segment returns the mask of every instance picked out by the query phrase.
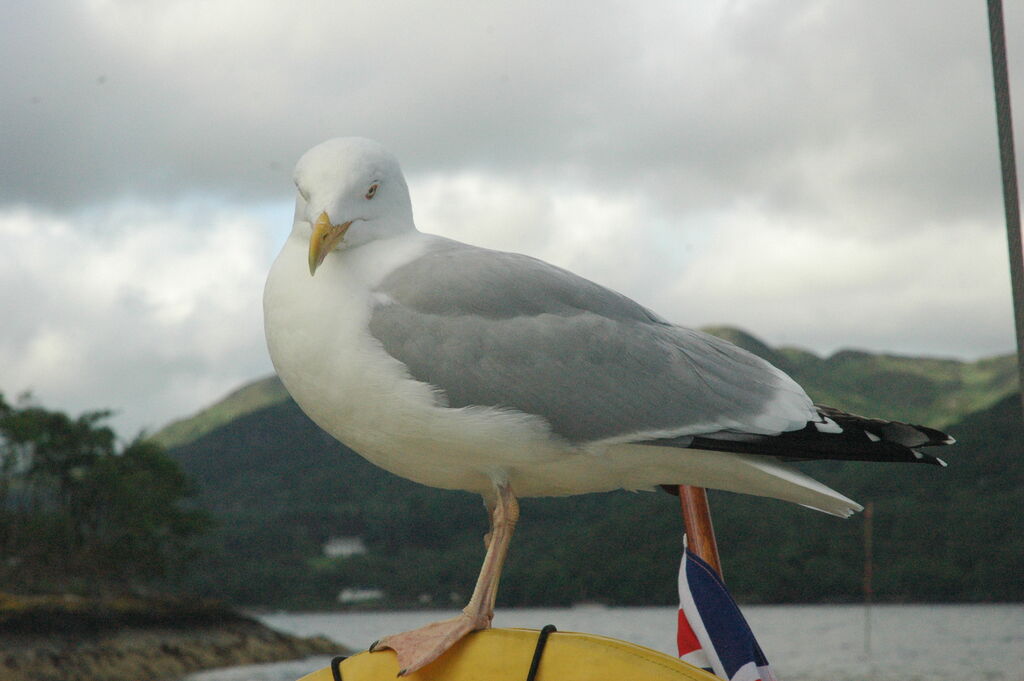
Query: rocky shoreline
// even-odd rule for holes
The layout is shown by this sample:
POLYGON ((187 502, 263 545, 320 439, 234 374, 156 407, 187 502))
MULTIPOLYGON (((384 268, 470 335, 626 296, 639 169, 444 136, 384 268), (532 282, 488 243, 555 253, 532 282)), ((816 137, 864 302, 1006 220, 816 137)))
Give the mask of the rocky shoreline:
POLYGON ((343 647, 323 637, 301 638, 275 631, 254 620, 220 606, 195 603, 165 607, 147 601, 104 605, 59 602, 37 603, 24 607, 24 598, 14 599, 0 595, 0 677, 6 681, 156 681, 177 678, 195 671, 217 667, 291 660, 313 655, 334 655, 346 653, 343 647))

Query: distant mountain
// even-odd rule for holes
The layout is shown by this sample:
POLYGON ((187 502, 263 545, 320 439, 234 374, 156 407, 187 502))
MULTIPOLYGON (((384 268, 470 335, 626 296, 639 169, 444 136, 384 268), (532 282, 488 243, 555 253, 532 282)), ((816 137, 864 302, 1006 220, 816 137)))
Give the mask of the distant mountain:
POLYGON ((165 447, 169 448, 189 442, 235 419, 263 408, 289 399, 288 393, 276 375, 272 375, 243 386, 216 403, 191 416, 174 421, 153 435, 153 439, 165 447))
MULTIPOLYGON (((804 387, 814 401, 864 415, 908 421, 943 428, 972 412, 986 408, 1017 389, 1016 357, 1008 355, 967 362, 951 359, 921 358, 843 350, 824 359, 808 351, 790 347, 772 348, 747 332, 727 326, 714 326, 702 330, 727 340, 767 360, 787 372, 804 387)), ((289 396, 278 378, 272 375, 243 386, 215 404, 190 417, 175 421, 155 434, 153 438, 168 448, 185 444, 236 418, 265 407, 285 401, 289 396)))
POLYGON ((794 347, 771 348, 746 332, 729 327, 711 327, 704 330, 727 340, 765 359, 791 375, 815 401, 864 415, 906 421, 944 428, 973 412, 987 408, 1017 390, 1017 365, 1015 355, 1006 355, 969 362, 952 359, 912 357, 844 349, 826 358, 794 347))
MULTIPOLYGON (((204 595, 222 597, 238 604, 280 607, 331 607, 341 589, 380 588, 388 605, 421 604, 447 605, 468 596, 482 556, 486 517, 477 496, 420 486, 379 470, 317 428, 269 378, 178 425, 179 441, 170 451, 202 486, 201 502, 221 521, 204 558, 194 565, 185 585, 204 595), (343 558, 324 555, 324 543, 337 536, 361 537, 368 552, 343 558)), ((846 462, 804 464, 809 473, 861 502, 875 501, 875 587, 879 600, 1024 600, 1024 526, 1019 511, 1024 505, 1024 437, 1016 395, 1007 396, 1014 372, 1002 358, 972 363, 844 352, 825 359, 793 349, 774 350, 738 330, 715 331, 775 361, 805 384, 816 399, 874 415, 899 416, 913 409, 931 418, 909 418, 942 425, 939 415, 976 403, 986 407, 949 426, 960 442, 948 451, 949 468, 846 462)), ((672 603, 681 532, 677 500, 669 495, 619 492, 558 499, 526 499, 499 597, 502 605, 551 605, 587 601, 627 604, 672 603)), ((749 602, 794 602, 858 599, 861 585, 863 518, 843 521, 785 503, 713 491, 712 503, 727 579, 735 595, 749 602)))

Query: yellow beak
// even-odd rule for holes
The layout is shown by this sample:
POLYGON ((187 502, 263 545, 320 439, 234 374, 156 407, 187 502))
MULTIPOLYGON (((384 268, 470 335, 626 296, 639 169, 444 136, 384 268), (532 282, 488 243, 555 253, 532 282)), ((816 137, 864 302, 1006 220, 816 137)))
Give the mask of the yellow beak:
POLYGON ((321 265, 327 254, 339 244, 352 223, 351 221, 336 225, 332 224, 326 212, 322 212, 315 223, 309 246, 309 256, 308 263, 311 276, 315 274, 316 269, 321 265))

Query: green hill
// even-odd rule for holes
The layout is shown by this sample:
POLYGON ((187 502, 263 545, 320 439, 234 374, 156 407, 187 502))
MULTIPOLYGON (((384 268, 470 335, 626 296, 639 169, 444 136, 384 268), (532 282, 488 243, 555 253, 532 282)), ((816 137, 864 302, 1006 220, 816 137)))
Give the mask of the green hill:
POLYGON ((152 438, 164 447, 169 448, 189 442, 239 417, 270 405, 280 403, 290 398, 276 374, 245 385, 211 406, 204 409, 192 416, 177 420, 158 431, 152 438))
MULTIPOLYGON (((769 361, 788 373, 804 387, 815 401, 866 415, 909 421, 943 428, 967 414, 990 406, 1017 388, 1016 358, 1009 355, 968 362, 950 359, 921 358, 843 350, 825 359, 807 351, 790 347, 774 349, 748 333, 731 327, 717 326, 703 329, 729 341, 769 361)), ((193 416, 173 422, 152 437, 167 448, 183 445, 241 416, 288 399, 288 394, 276 376, 269 376, 246 385, 193 416)))
POLYGON ((1008 355, 968 362, 951 359, 913 357, 848 350, 842 350, 826 358, 792 347, 773 349, 749 334, 729 327, 712 327, 704 330, 729 341, 771 362, 791 375, 815 401, 865 415, 906 421, 944 428, 973 412, 987 408, 1017 389, 1017 367, 1015 355, 1008 355))
MULTIPOLYGON (((446 604, 468 597, 482 556, 486 519, 479 497, 420 486, 379 470, 315 427, 287 396, 222 422, 170 451, 202 485, 202 501, 220 521, 205 558, 195 563, 185 585, 203 595, 225 598, 238 604, 280 607, 331 607, 343 588, 374 587, 386 592, 385 605, 446 604), (321 548, 336 535, 361 537, 368 552, 346 558, 327 558, 321 548)), ((949 468, 831 462, 804 465, 808 472, 859 501, 875 503, 876 594, 880 600, 1024 600, 1024 527, 1018 510, 1024 506, 1024 465, 1019 402, 1006 394, 1014 372, 1003 359, 966 363, 846 352, 824 359, 784 348, 776 351, 817 399, 825 401, 809 380, 816 370, 824 383, 830 366, 839 374, 828 384, 837 405, 875 415, 898 416, 913 407, 927 414, 954 413, 956 405, 988 405, 949 426, 960 442, 948 451, 949 468)), ((619 492, 558 499, 526 499, 498 601, 504 606, 551 605, 593 600, 614 604, 673 603, 681 533, 677 499, 669 495, 619 492)), ((711 500, 727 579, 736 596, 749 602, 796 602, 858 599, 861 583, 863 519, 844 521, 780 502, 713 491, 711 500)))

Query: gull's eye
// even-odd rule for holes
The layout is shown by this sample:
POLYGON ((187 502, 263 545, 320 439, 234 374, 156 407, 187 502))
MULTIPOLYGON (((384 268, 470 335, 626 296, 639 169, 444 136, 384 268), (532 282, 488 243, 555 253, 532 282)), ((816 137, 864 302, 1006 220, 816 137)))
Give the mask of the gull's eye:
POLYGON ((379 183, 375 183, 370 186, 365 195, 366 200, 372 199, 375 195, 379 187, 379 183))

